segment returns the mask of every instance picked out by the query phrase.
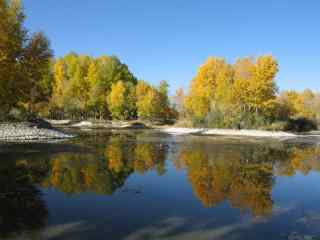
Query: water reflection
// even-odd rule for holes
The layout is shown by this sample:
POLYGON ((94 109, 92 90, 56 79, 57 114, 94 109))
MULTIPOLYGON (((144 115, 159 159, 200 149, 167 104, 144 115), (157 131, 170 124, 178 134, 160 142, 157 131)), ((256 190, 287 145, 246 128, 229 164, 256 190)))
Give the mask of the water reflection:
POLYGON ((226 145, 198 144, 194 143, 182 146, 177 158, 173 161, 178 168, 186 168, 189 181, 197 198, 202 202, 205 207, 213 207, 218 204, 227 200, 233 207, 238 208, 244 211, 248 210, 255 216, 271 215, 272 211, 273 203, 271 195, 276 176, 292 176, 298 172, 300 172, 306 175, 311 171, 320 171, 320 147, 291 147, 283 144, 271 145, 253 144, 255 145, 226 145))
POLYGON ((18 162, 12 161, 9 159, 1 159, 0 170, 0 237, 3 239, 13 234, 18 234, 26 232, 36 232, 43 228, 46 225, 48 214, 46 203, 43 199, 42 194, 35 184, 41 181, 44 175, 41 168, 33 168, 33 166, 27 166, 18 162))
POLYGON ((243 144, 236 142, 221 142, 192 140, 188 141, 178 141, 174 139, 162 141, 160 136, 149 138, 142 134, 113 134, 107 135, 85 136, 74 144, 84 147, 85 151, 65 151, 59 146, 60 151, 35 151, 30 154, 1 154, 0 173, 0 237, 8 236, 13 233, 30 232, 36 233, 47 224, 48 214, 47 206, 39 189, 53 189, 68 195, 72 195, 90 192, 99 195, 111 195, 123 186, 132 174, 140 176, 152 171, 159 177, 166 176, 168 162, 174 166, 174 172, 186 172, 186 179, 192 189, 194 195, 205 208, 213 208, 219 204, 226 202, 232 207, 255 216, 267 217, 274 213, 275 207, 272 191, 277 182, 277 176, 284 176, 289 177, 299 173, 307 175, 314 171, 320 171, 320 146, 298 146, 281 143, 265 143, 243 144))
POLYGON ((159 144, 128 142, 124 136, 111 136, 103 149, 101 146, 96 148, 94 153, 69 154, 55 154, 50 160, 50 168, 46 179, 42 182, 42 186, 47 187, 53 187, 65 193, 72 194, 86 192, 93 192, 99 194, 105 194, 110 195, 116 190, 122 186, 129 175, 134 172, 143 174, 147 171, 154 169, 161 175, 165 172, 164 166, 166 155, 166 149, 159 144))

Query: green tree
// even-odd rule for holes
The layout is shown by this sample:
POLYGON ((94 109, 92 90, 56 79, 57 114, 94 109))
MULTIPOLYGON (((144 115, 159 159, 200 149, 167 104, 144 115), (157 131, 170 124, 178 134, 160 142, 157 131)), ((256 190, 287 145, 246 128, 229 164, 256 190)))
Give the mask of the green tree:
POLYGON ((36 112, 36 104, 44 102, 48 104, 49 102, 52 90, 51 84, 50 63, 52 53, 49 47, 49 42, 43 33, 35 33, 31 38, 28 44, 24 49, 25 55, 21 63, 23 68, 23 72, 28 79, 30 85, 27 98, 26 103, 30 112, 36 112))
POLYGON ((21 103, 28 103, 31 108, 36 103, 44 99, 43 95, 47 95, 41 92, 44 88, 42 87, 43 83, 42 81, 49 65, 49 60, 51 56, 48 40, 40 33, 30 36, 24 26, 24 21, 25 17, 20 2, 16 0, 10 1, 0 0, 0 81, 0 91, 1 117, 5 117, 12 107, 17 107, 21 103))

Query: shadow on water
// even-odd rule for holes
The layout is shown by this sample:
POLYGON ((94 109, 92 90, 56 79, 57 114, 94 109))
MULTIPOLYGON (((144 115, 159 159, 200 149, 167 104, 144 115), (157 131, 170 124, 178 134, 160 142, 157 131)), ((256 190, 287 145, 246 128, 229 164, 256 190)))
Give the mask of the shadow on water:
POLYGON ((0 238, 5 238, 13 234, 17 234, 32 231, 38 231, 46 226, 48 214, 46 203, 43 199, 41 191, 37 188, 35 184, 41 182, 47 171, 47 169, 37 168, 35 169, 20 165, 10 159, 1 159, 0 172, 0 238))
MULTIPOLYGON (((274 225, 286 218, 287 210, 283 208, 279 210, 274 200, 273 191, 280 177, 290 178, 296 175, 306 176, 320 171, 320 146, 257 141, 243 143, 240 139, 230 139, 194 137, 171 137, 146 131, 121 131, 111 132, 81 134, 79 138, 66 143, 54 144, 34 144, 4 145, 0 146, 0 172, 0 237, 18 236, 25 233, 40 237, 39 239, 67 239, 75 237, 79 239, 100 239, 101 236, 108 235, 115 239, 193 239, 199 237, 203 239, 218 239, 222 238, 241 239, 244 235, 251 239, 255 238, 247 233, 253 229, 260 234, 265 230, 260 224, 267 222, 272 222, 269 236, 278 237, 279 228, 274 225), (97 201, 102 197, 109 196, 115 206, 122 193, 142 194, 146 201, 140 200, 142 205, 152 201, 158 201, 162 208, 141 217, 130 216, 131 207, 125 215, 132 226, 125 226, 116 218, 109 218, 90 221, 84 217, 69 221, 59 221, 59 216, 52 219, 45 199, 51 199, 50 191, 44 199, 43 193, 51 189, 58 193, 78 197, 89 193, 95 196, 93 200, 97 201), (130 176, 144 177, 143 185, 159 188, 159 195, 156 200, 148 195, 143 186, 132 188, 125 186, 130 176), (179 193, 185 184, 172 182, 169 186, 159 182, 154 176, 150 178, 148 173, 153 173, 160 179, 165 180, 168 176, 175 175, 175 181, 181 181, 185 178, 195 197, 202 207, 193 203, 193 197, 186 193, 179 193), (170 214, 170 209, 162 207, 173 201, 182 201, 175 215, 170 214), (209 217, 208 212, 201 215, 204 208, 220 211, 217 217, 209 217), (171 187, 175 193, 174 198, 165 198, 170 192, 171 187), (224 213, 221 209, 226 204, 230 208, 224 213), (237 209, 239 214, 232 211, 229 209, 237 209), (195 211, 187 215, 183 212, 195 211), (229 214, 232 221, 226 220, 229 214), (54 225, 47 223, 54 220, 54 225)), ((300 221, 307 222, 318 218, 311 214, 300 221)), ((309 232, 315 233, 319 224, 309 232)), ((135 208, 144 208, 138 202, 135 208)))

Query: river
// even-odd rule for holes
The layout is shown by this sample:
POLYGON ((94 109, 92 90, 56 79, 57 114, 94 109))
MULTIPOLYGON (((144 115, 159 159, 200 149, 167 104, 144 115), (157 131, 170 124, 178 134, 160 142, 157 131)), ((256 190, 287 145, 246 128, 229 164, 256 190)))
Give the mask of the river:
POLYGON ((182 240, 195 239, 199 240, 224 239, 289 239, 293 236, 305 239, 320 235, 320 145, 294 143, 248 138, 230 138, 207 136, 172 136, 150 130, 121 130, 117 131, 101 131, 79 132, 79 138, 55 143, 0 143, 0 239, 87 239, 134 240, 157 239, 182 240))

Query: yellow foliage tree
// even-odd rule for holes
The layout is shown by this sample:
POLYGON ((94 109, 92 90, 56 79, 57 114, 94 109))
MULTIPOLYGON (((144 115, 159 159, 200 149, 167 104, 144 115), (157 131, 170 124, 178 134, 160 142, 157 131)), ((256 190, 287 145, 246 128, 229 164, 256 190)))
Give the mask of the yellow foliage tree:
POLYGON ((294 118, 296 118, 303 117, 312 119, 315 118, 315 113, 312 109, 311 103, 313 98, 314 98, 314 95, 309 92, 306 92, 300 93, 296 91, 284 91, 280 96, 280 97, 290 110, 290 116, 294 118))
POLYGON ((53 88, 52 101, 52 105, 56 106, 61 108, 63 106, 63 102, 64 86, 66 79, 66 72, 64 60, 60 59, 56 61, 53 68, 53 77, 54 75, 53 82, 53 88))
POLYGON ((254 69, 253 73, 253 77, 248 87, 249 103, 250 107, 257 112, 263 112, 265 103, 276 98, 277 88, 275 82, 275 77, 278 71, 278 62, 270 55, 262 56, 257 59, 254 69))
POLYGON ((124 83, 123 81, 119 81, 111 85, 111 91, 107 98, 108 107, 113 119, 119 119, 123 120, 128 119, 134 116, 136 111, 136 101, 135 90, 134 86, 130 83, 124 83))
POLYGON ((255 124, 259 120, 261 124, 264 119, 258 120, 259 116, 270 116, 276 106, 276 98, 277 88, 275 82, 275 77, 278 71, 278 62, 270 55, 266 55, 256 58, 258 59, 248 58, 238 59, 235 64, 231 65, 221 58, 216 58, 210 57, 199 69, 196 77, 192 80, 188 96, 185 101, 185 107, 190 115, 199 119, 205 120, 209 125, 217 127, 238 125, 243 118, 247 118, 248 126, 255 124))
MULTIPOLYGON (((186 99, 186 109, 192 114, 197 117, 203 118, 207 115, 210 110, 212 102, 214 101, 217 84, 223 85, 222 83, 228 82, 229 76, 229 67, 223 59, 219 58, 210 57, 199 69, 196 77, 192 80, 190 88, 189 94, 186 99)), ((223 93, 217 96, 220 97, 223 93)))
POLYGON ((254 67, 254 63, 252 58, 244 58, 242 59, 238 59, 234 65, 233 64, 234 72, 234 83, 232 87, 232 99, 233 105, 240 109, 241 111, 245 111, 249 110, 249 98, 248 93, 249 89, 249 85, 253 75, 254 67))
POLYGON ((161 82, 159 89, 152 86, 143 81, 139 81, 136 87, 136 98, 137 114, 139 118, 144 119, 155 120, 164 119, 168 118, 168 116, 171 110, 169 106, 169 101, 167 95, 167 83, 164 81, 161 82))

